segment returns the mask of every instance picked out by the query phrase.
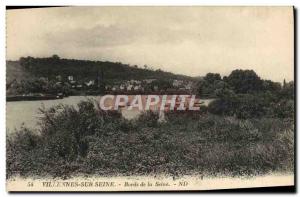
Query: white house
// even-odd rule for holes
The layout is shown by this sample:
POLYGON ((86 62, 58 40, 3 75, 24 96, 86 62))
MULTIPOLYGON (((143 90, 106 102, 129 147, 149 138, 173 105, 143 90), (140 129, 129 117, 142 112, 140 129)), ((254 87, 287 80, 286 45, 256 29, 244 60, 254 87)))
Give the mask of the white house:
POLYGON ((86 86, 90 86, 94 85, 94 81, 92 80, 88 81, 90 82, 85 82, 86 86))
POLYGON ((75 80, 74 79, 73 76, 68 76, 68 80, 71 81, 75 80))
POLYGON ((173 85, 174 87, 178 87, 182 85, 183 83, 183 81, 181 80, 173 80, 173 85))
POLYGON ((128 90, 126 91, 131 91, 133 87, 133 85, 128 85, 126 89, 128 90))

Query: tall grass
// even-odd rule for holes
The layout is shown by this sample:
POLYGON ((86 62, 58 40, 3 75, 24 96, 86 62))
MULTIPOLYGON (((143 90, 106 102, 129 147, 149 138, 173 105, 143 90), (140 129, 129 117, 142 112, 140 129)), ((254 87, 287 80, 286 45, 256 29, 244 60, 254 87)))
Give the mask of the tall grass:
POLYGON ((175 176, 194 174, 213 176, 250 176, 274 172, 292 172, 294 164, 294 120, 290 118, 271 118, 249 119, 240 120, 233 117, 228 117, 199 113, 183 113, 175 112, 166 114, 167 122, 163 123, 157 123, 158 114, 149 111, 134 120, 126 120, 117 112, 107 112, 96 109, 91 101, 79 103, 77 107, 62 105, 55 106, 48 110, 40 110, 44 115, 40 123, 39 134, 23 127, 19 132, 7 137, 7 178, 17 175, 25 176, 47 176, 64 178, 83 174, 107 176, 116 175, 150 175, 159 174, 175 176))

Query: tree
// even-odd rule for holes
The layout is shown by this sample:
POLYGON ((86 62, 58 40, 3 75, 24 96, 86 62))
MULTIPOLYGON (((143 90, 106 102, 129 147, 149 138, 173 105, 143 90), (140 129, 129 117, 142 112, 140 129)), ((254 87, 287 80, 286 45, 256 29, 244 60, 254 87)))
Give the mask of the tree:
POLYGON ((285 84, 282 89, 280 93, 282 98, 285 99, 294 99, 295 90, 294 86, 294 82, 292 81, 290 82, 285 84))
POLYGON ((223 81, 219 73, 208 73, 203 79, 199 80, 196 86, 197 86, 197 90, 196 90, 199 95, 203 97, 214 97, 218 95, 216 93, 220 92, 224 89, 228 89, 229 87, 227 83, 223 81))
POLYGON ((281 84, 279 83, 274 82, 270 80, 263 80, 262 83, 262 88, 264 91, 277 92, 277 93, 280 92, 281 88, 281 84))
POLYGON ((231 72, 231 74, 226 78, 226 82, 231 86, 236 93, 250 93, 257 92, 262 90, 262 81, 258 75, 252 70, 242 70, 238 69, 231 72))
POLYGON ((219 73, 207 73, 205 77, 204 76, 204 80, 205 80, 210 83, 214 83, 216 81, 221 80, 221 77, 219 73))
POLYGON ((55 54, 51 56, 53 57, 52 58, 57 60, 61 58, 57 55, 55 54))
POLYGON ((196 89, 198 90, 196 90, 199 95, 202 96, 209 94, 209 91, 207 90, 208 84, 209 83, 205 80, 201 80, 197 82, 196 89))
POLYGON ((20 65, 24 68, 26 69, 24 70, 28 70, 32 69, 33 65, 32 65, 35 59, 33 57, 29 56, 27 57, 22 57, 18 60, 20 61, 20 65))

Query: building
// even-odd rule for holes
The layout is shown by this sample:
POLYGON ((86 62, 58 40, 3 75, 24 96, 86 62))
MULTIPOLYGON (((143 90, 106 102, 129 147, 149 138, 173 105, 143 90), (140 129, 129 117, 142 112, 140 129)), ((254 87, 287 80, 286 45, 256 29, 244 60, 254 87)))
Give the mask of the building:
POLYGON ((133 88, 133 84, 132 86, 131 84, 127 86, 126 89, 127 91, 131 91, 133 88))
POLYGON ((183 85, 183 80, 173 80, 173 85, 174 87, 178 87, 183 85))
POLYGON ((124 90, 125 88, 126 87, 122 84, 121 86, 120 84, 120 90, 124 90))
POLYGON ((68 76, 68 80, 71 81, 75 80, 74 79, 73 76, 68 76))
POLYGON ((157 79, 146 79, 142 81, 146 82, 146 84, 149 84, 156 80, 157 79))
POLYGON ((90 80, 89 82, 85 82, 85 85, 89 87, 90 86, 94 85, 95 81, 94 83, 94 80, 90 80))
POLYGON ((134 87, 135 92, 136 91, 141 90, 141 86, 139 85, 135 86, 134 87))

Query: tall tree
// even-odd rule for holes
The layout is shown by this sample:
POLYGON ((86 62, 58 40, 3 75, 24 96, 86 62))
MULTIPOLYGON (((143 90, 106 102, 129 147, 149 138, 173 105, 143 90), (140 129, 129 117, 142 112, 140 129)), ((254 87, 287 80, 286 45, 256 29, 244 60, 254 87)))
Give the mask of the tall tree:
POLYGON ((231 72, 231 74, 226 78, 226 82, 231 86, 236 93, 250 93, 257 92, 262 90, 262 81, 258 75, 252 70, 242 70, 238 69, 231 72))

